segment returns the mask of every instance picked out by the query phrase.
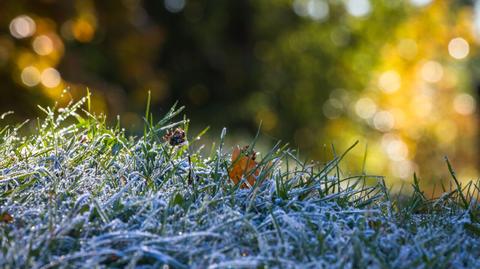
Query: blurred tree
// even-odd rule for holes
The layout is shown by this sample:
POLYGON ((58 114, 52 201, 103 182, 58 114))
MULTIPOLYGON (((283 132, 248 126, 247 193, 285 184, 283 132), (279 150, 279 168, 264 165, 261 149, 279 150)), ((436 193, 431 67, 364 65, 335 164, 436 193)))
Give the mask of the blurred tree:
MULTIPOLYGON (((473 94, 472 73, 478 74, 477 44, 474 13, 480 10, 469 1, 311 0, 245 1, 181 0, 132 0, 110 1, 77 0, 65 1, 45 0, 31 1, 0 1, 0 76, 2 80, 0 105, 6 110, 15 110, 19 118, 32 117, 37 103, 45 104, 54 99, 61 105, 84 94, 87 86, 94 92, 94 106, 98 111, 121 115, 122 123, 131 128, 140 128, 147 90, 152 90, 154 111, 160 114, 177 100, 187 106, 187 112, 196 125, 210 125, 217 130, 222 126, 254 132, 261 121, 265 133, 277 139, 291 142, 310 157, 323 158, 325 143, 333 143, 343 148, 356 139, 368 142, 370 155, 376 157, 369 161, 371 171, 406 179, 417 169, 426 177, 439 177, 446 174, 435 169, 442 154, 452 155, 465 176, 477 175, 476 162, 476 102, 473 94)), ((358 151, 353 162, 360 163, 363 153, 358 151)))

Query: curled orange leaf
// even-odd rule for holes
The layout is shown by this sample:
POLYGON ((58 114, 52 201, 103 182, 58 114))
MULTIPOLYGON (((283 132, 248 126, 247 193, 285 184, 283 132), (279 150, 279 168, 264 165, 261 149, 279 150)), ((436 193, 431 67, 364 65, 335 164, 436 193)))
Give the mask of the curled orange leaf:
POLYGON ((242 178, 246 177, 248 184, 248 186, 245 181, 240 187, 243 188, 247 188, 254 185, 256 181, 256 177, 260 174, 260 170, 257 166, 259 164, 255 161, 256 157, 256 152, 254 151, 247 155, 248 146, 243 147, 242 150, 239 146, 235 146, 233 150, 232 155, 232 166, 229 172, 229 176, 234 184, 238 184, 242 179, 242 178))

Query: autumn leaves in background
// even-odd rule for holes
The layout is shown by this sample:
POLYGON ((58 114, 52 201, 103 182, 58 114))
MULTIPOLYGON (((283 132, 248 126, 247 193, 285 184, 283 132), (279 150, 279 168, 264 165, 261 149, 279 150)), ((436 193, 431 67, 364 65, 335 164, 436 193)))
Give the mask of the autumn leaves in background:
MULTIPOLYGON (((234 147, 232 153, 231 162, 232 162, 229 168, 229 177, 236 186, 241 182, 240 188, 248 188, 254 186, 256 179, 260 173, 262 167, 259 164, 256 160, 257 154, 254 150, 250 150, 248 145, 241 148, 238 146, 234 147), (241 183, 243 178, 246 178, 245 182, 241 183)), ((180 128, 176 128, 175 130, 169 130, 163 137, 164 141, 173 147, 175 146, 182 145, 186 142, 186 135, 184 130, 180 128)), ((266 164, 267 167, 272 164, 266 164)))

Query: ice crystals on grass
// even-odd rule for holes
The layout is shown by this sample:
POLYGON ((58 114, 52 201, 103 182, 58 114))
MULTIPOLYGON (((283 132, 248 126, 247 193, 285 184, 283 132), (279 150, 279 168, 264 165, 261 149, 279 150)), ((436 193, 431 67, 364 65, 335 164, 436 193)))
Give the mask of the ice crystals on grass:
POLYGON ((205 158, 200 155, 188 159, 187 145, 173 148, 158 140, 158 133, 151 133, 144 137, 127 138, 120 129, 107 128, 101 120, 90 117, 73 127, 64 126, 63 120, 78 117, 74 109, 68 107, 60 111, 61 117, 47 110, 47 118, 32 136, 22 138, 16 131, 1 134, 0 153, 3 157, 0 163, 0 212, 9 212, 15 221, 0 224, 0 267, 21 267, 25 268, 58 267, 94 268, 99 267, 137 267, 150 268, 169 267, 216 268, 265 265, 274 268, 316 267, 335 268, 351 267, 355 264, 366 267, 411 268, 423 264, 425 257, 429 259, 431 267, 450 266, 456 268, 480 268, 478 257, 479 241, 466 227, 474 222, 463 208, 437 214, 416 213, 408 217, 386 213, 391 206, 378 186, 363 189, 363 181, 355 187, 337 184, 343 177, 337 178, 334 173, 325 174, 302 169, 286 171, 276 167, 262 179, 263 183, 255 188, 235 190, 229 182, 228 165, 230 160, 225 149, 213 148, 211 158, 205 158), (28 144, 21 157, 16 155, 20 142, 28 144), (197 176, 193 184, 187 184, 188 173, 197 176), (364 194, 370 190, 374 191, 370 197, 364 194))

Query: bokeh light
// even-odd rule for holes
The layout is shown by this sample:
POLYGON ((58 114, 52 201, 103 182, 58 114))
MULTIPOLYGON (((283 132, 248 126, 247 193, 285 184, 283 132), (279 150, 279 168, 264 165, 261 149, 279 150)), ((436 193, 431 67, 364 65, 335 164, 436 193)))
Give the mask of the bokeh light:
POLYGON ((451 56, 456 59, 462 59, 466 57, 469 53, 469 46, 468 42, 464 39, 459 37, 455 38, 454 38, 449 42, 448 47, 448 51, 451 56))
POLYGON ((20 39, 32 36, 35 33, 36 29, 36 25, 33 19, 26 15, 22 15, 17 17, 16 17, 11 21, 9 26, 10 32, 14 37, 20 39))
POLYGON ((74 22, 70 24, 67 24, 66 28, 67 27, 71 26, 71 29, 65 29, 66 35, 67 35, 71 34, 77 41, 85 43, 89 42, 93 39, 95 32, 95 27, 93 23, 87 19, 83 18, 79 18, 74 22))
POLYGON ((60 84, 61 80, 60 73, 54 68, 47 68, 41 72, 41 82, 45 87, 50 88, 54 88, 58 86, 60 84))
POLYGON ((408 160, 402 160, 400 161, 395 161, 390 164, 390 170, 393 175, 401 179, 405 180, 409 180, 412 176, 415 170, 415 164, 412 162, 408 160))
POLYGON ((26 66, 21 72, 21 77, 22 83, 29 87, 33 87, 39 84, 41 75, 39 71, 36 67, 32 66, 26 66))
POLYGON ((294 0, 292 4, 293 9, 296 14, 302 17, 309 17, 314 20, 319 21, 325 21, 329 16, 330 9, 328 3, 324 0, 294 0))
POLYGON ((395 124, 395 120, 394 117, 391 112, 387 111, 380 111, 375 114, 373 121, 375 128, 379 130, 380 131, 385 132, 389 131, 393 128, 395 124))
POLYGON ((476 104, 475 100, 471 95, 464 93, 460 94, 458 94, 454 99, 453 104, 454 110, 458 113, 462 115, 468 115, 473 114, 476 108, 476 104))
POLYGON ((311 18, 315 20, 321 21, 327 19, 329 15, 329 6, 326 1, 320 0, 310 0, 308 4, 308 13, 311 18))
POLYGON ((343 107, 343 105, 341 101, 335 98, 330 98, 323 106, 323 112, 326 117, 330 119, 334 119, 339 117, 341 115, 343 107))
POLYGON ((166 9, 170 12, 175 13, 177 13, 183 10, 186 4, 186 0, 164 0, 164 4, 166 9))
POLYGON ((292 4, 293 11, 299 16, 304 17, 308 16, 308 6, 310 1, 308 0, 294 0, 292 4))
POLYGON ((351 15, 357 17, 361 17, 365 16, 369 14, 371 10, 371 5, 369 0, 346 0, 345 4, 347 12, 351 15))
POLYGON ((363 97, 365 98, 361 98, 356 102, 355 107, 355 111, 358 116, 364 119, 368 119, 372 117, 375 114, 377 107, 374 101, 367 97, 363 97))
POLYGON ((42 56, 50 54, 53 51, 54 47, 52 40, 46 35, 42 35, 35 37, 34 42, 33 40, 32 46, 34 50, 37 54, 42 55, 42 56))
POLYGON ((414 6, 421 7, 425 6, 431 3, 433 1, 431 0, 410 0, 410 1, 414 6))
POLYGON ((400 75, 395 71, 391 70, 383 73, 381 75, 378 82, 379 86, 384 92, 388 93, 392 93, 400 89, 401 85, 401 80, 400 75))
POLYGON ((396 138, 392 139, 387 139, 390 141, 385 141, 385 143, 382 139, 382 144, 385 144, 384 148, 389 158, 394 161, 399 161, 404 160, 407 158, 408 154, 408 148, 406 144, 400 139, 396 138))
POLYGON ((427 82, 434 83, 438 82, 442 79, 443 75, 443 68, 441 64, 435 61, 427 61, 422 65, 421 72, 421 78, 427 82))
MULTIPOLYGON (((441 166, 443 155, 448 155, 459 171, 459 178, 466 179, 462 171, 480 175, 477 144, 479 135, 477 105, 480 86, 480 62, 477 51, 480 44, 480 1, 452 1, 411 0, 403 1, 342 0, 227 1, 213 4, 203 0, 170 0, 152 1, 124 0, 119 3, 74 0, 70 5, 55 1, 41 1, 34 6, 19 2, 5 2, 5 9, 0 10, 0 21, 8 31, 0 36, 0 73, 7 89, 0 100, 2 107, 21 106, 26 118, 37 116, 34 101, 57 100, 65 86, 74 99, 83 96, 88 85, 93 93, 92 102, 98 111, 122 116, 121 123, 140 131, 147 92, 152 92, 152 110, 159 114, 176 101, 187 107, 187 113, 192 119, 192 130, 210 125, 212 136, 224 126, 244 137, 254 134, 261 122, 266 139, 287 141, 300 150, 302 157, 325 160, 324 144, 334 143, 339 150, 347 148, 353 139, 368 143, 368 156, 376 156, 367 162, 369 172, 386 175, 388 184, 396 179, 409 180, 414 172, 429 182, 446 178, 448 171, 430 168, 441 166), (33 107, 24 110, 25 103, 33 107)), ((347 164, 353 170, 360 169, 363 153, 353 152, 347 164)))

